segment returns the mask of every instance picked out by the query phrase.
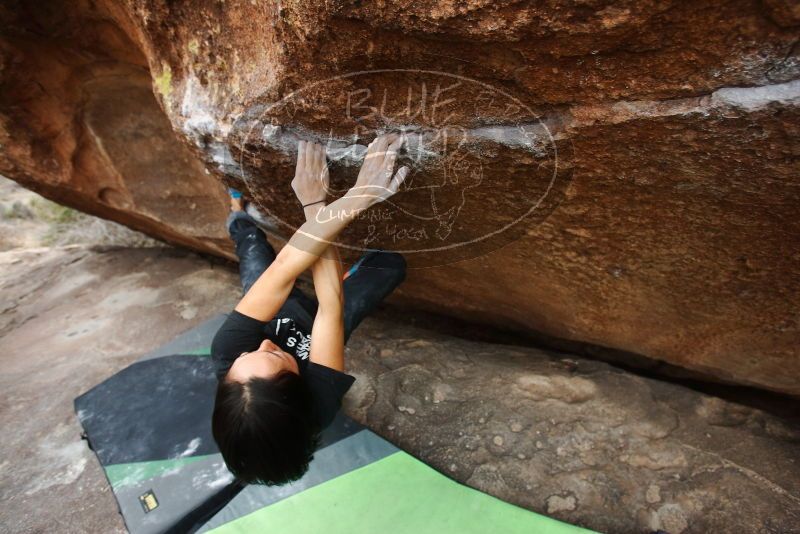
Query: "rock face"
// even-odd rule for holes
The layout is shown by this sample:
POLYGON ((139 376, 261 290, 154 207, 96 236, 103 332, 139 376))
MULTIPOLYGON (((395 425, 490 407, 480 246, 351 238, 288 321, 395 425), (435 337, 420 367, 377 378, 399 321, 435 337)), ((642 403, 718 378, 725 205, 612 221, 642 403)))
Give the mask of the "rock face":
POLYGON ((53 200, 121 223, 174 243, 221 255, 230 255, 231 251, 223 224, 227 209, 224 190, 213 176, 207 174, 201 162, 174 136, 169 121, 153 97, 151 81, 145 58, 126 34, 112 21, 83 19, 80 7, 50 3, 33 6, 21 3, 0 8, 3 17, 1 112, 0 142, 2 146, 0 172, 53 200))
POLYGON ((626 373, 604 363, 529 349, 466 341, 384 321, 370 320, 358 328, 347 348, 347 369, 358 378, 345 400, 346 411, 392 441, 457 480, 524 507, 602 532, 626 533, 664 531, 674 534, 693 532, 796 532, 800 510, 800 466, 796 461, 800 448, 798 421, 777 416, 679 386, 626 373))
POLYGON ((216 179, 241 188, 288 233, 302 221, 289 186, 298 138, 327 142, 336 195, 353 179, 365 146, 378 131, 404 131, 409 138, 402 161, 413 169, 404 191, 351 226, 343 240, 351 256, 370 246, 404 251, 414 269, 397 298, 411 306, 514 329, 527 330, 641 354, 724 380, 800 395, 797 310, 800 300, 798 133, 800 126, 800 13, 790 1, 521 3, 505 2, 296 2, 288 4, 100 0, 92 3, 15 3, 3 8, 0 172, 51 197, 184 245, 223 255, 230 254, 222 226, 225 194, 216 179))

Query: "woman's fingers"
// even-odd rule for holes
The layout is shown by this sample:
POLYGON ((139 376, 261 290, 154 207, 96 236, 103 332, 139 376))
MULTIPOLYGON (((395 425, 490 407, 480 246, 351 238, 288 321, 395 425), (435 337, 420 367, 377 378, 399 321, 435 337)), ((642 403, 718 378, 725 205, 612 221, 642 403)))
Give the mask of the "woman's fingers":
POLYGON ((391 152, 397 152, 405 141, 405 137, 400 135, 393 134, 394 138, 390 141, 388 145, 387 150, 391 152))
POLYGON ((364 167, 375 172, 385 171, 386 167, 389 163, 393 164, 396 158, 396 154, 403 142, 403 137, 396 134, 386 134, 377 137, 369 144, 364 163, 364 167))
POLYGON ((298 144, 297 165, 296 165, 298 172, 305 163, 306 142, 301 140, 298 144))
POLYGON ((318 171, 327 164, 325 147, 319 143, 302 140, 298 142, 298 146, 297 165, 299 170, 302 167, 309 169, 311 171, 318 171))
POLYGON ((388 144, 387 139, 387 135, 382 135, 377 137, 371 144, 371 152, 378 154, 384 153, 388 144))
POLYGON ((325 147, 321 144, 317 144, 317 160, 319 167, 317 170, 318 175, 318 179, 321 181, 324 192, 327 194, 328 190, 329 180, 329 176, 327 164, 326 151, 325 147))
POLYGON ((322 166, 327 165, 327 155, 325 146, 319 143, 312 143, 313 148, 312 157, 313 161, 322 166))
POLYGON ((405 140, 403 136, 395 133, 378 136, 369 144, 361 170, 355 186, 360 193, 365 196, 372 196, 377 201, 385 200, 396 192, 409 173, 409 169, 404 167, 395 174, 393 172, 399 151, 405 140))
POLYGON ((306 157, 305 162, 310 171, 312 169, 313 171, 316 157, 316 143, 312 142, 306 142, 306 157))
POLYGON ((363 165, 368 168, 371 168, 373 166, 382 164, 384 156, 384 150, 380 148, 379 138, 376 138, 368 147, 367 153, 366 153, 363 165))
POLYGON ((398 152, 404 141, 404 137, 394 135, 395 138, 387 147, 383 164, 383 169, 387 177, 390 177, 394 168, 398 152))
POLYGON ((403 166, 395 173, 390 183, 388 188, 392 196, 397 192, 404 181, 408 175, 410 171, 409 167, 403 166))
POLYGON ((365 160, 365 163, 371 160, 373 161, 377 159, 380 163, 385 157, 388 146, 398 138, 398 134, 385 134, 377 137, 369 144, 365 160))

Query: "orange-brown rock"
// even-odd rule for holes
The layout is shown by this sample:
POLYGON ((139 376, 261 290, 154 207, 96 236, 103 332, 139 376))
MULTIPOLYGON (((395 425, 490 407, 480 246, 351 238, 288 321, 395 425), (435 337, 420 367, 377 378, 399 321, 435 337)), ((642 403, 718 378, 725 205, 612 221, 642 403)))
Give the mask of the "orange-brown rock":
POLYGON ((223 255, 229 254, 223 228, 224 193, 216 178, 245 190, 288 234, 301 220, 289 183, 298 139, 327 141, 336 192, 351 181, 367 143, 378 131, 404 131, 409 138, 402 161, 413 169, 403 192, 362 217, 343 238, 352 256, 367 246, 403 250, 414 269, 397 297, 409 305, 489 323, 638 353, 728 381, 800 395, 797 312, 800 301, 798 134, 800 127, 800 16, 794 3, 782 0, 757 1, 526 3, 471 0, 466 2, 294 2, 103 0, 73 4, 56 1, 3 8, 0 172, 58 200, 122 222, 174 242, 223 255))
POLYGON ((0 172, 51 199, 124 224, 171 242, 220 255, 232 253, 222 224, 227 210, 224 189, 174 134, 169 121, 153 97, 152 83, 145 58, 133 40, 114 22, 88 11, 88 5, 20 2, 0 8, 2 15, 0 113, 0 172))

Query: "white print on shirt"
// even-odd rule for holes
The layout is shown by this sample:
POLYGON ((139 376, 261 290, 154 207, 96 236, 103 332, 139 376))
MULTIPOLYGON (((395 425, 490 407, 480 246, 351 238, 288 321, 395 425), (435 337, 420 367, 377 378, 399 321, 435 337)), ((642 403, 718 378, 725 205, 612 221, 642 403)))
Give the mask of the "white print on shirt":
POLYGON ((275 335, 281 331, 281 326, 285 324, 288 329, 284 329, 286 338, 284 339, 285 349, 292 349, 298 359, 303 360, 307 360, 310 355, 310 346, 311 336, 305 334, 297 328, 296 324, 289 318, 281 318, 276 321, 275 335))
POLYGON ((306 337, 302 337, 299 343, 298 342, 297 353, 298 357, 302 359, 307 359, 309 356, 310 350, 311 334, 306 337))
POLYGON ((287 318, 283 318, 276 321, 276 327, 275 334, 278 334, 280 330, 281 324, 286 323, 291 319, 287 318))

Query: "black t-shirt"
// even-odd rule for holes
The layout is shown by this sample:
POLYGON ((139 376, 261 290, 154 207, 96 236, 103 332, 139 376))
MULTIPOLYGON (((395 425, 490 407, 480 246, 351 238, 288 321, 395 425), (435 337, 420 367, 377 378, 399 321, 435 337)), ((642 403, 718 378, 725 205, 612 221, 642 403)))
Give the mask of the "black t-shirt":
POLYGON ((332 421, 341 406, 341 400, 356 379, 352 376, 310 361, 309 356, 311 336, 300 323, 289 317, 278 317, 268 322, 259 321, 233 310, 216 334, 211 347, 211 353, 215 366, 218 380, 222 380, 234 362, 242 353, 257 350, 263 340, 268 338, 285 351, 294 356, 297 361, 301 376, 306 382, 310 390, 320 429, 327 427, 332 421))

